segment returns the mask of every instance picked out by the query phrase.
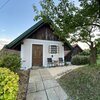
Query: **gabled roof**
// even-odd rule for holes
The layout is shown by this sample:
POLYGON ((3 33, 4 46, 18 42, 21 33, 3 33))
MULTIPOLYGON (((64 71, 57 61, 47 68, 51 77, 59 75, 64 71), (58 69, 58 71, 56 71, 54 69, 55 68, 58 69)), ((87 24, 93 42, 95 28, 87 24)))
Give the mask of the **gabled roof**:
POLYGON ((73 46, 72 44, 73 50, 76 46, 77 47, 82 51, 84 51, 82 49, 78 44, 74 44, 73 46))
POLYGON ((71 54, 71 50, 66 50, 68 51, 64 51, 64 56, 67 56, 70 52, 71 54))
MULTIPOLYGON (((23 40, 24 39, 31 35, 32 34, 45 24, 47 24, 42 20, 41 20, 38 22, 30 28, 23 33, 18 37, 8 44, 9 45, 4 46, 4 48, 11 49, 16 45, 20 44, 23 40)), ((72 49, 72 47, 67 40, 66 42, 70 49, 72 49)))
POLYGON ((40 27, 45 24, 42 19, 41 21, 40 19, 40 21, 27 30, 14 40, 4 47, 7 48, 8 48, 8 49, 12 47, 16 44, 20 42, 22 41, 20 40, 22 40, 30 35, 29 32, 30 34, 33 30, 33 33, 35 31, 40 27))

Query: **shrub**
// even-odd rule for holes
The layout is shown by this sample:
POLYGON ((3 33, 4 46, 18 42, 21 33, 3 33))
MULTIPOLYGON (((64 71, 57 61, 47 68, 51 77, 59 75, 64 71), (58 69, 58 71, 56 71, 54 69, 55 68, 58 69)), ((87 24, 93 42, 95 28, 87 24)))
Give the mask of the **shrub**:
POLYGON ((18 82, 19 78, 18 75, 13 72, 12 73, 9 69, 5 68, 0 68, 0 100, 16 100, 17 93, 18 89, 18 82))
POLYGON ((80 51, 79 55, 87 56, 91 55, 90 54, 89 50, 81 52, 80 51))
POLYGON ((90 63, 89 62, 89 56, 77 55, 76 55, 72 57, 71 62, 73 65, 82 65, 90 63))
POLYGON ((20 52, 15 50, 6 49, 2 49, 1 51, 0 49, 0 58, 1 58, 6 55, 11 54, 17 54, 15 55, 20 56, 20 52))
POLYGON ((3 57, 0 57, 0 67, 6 67, 13 71, 18 71, 16 70, 20 69, 20 59, 19 55, 12 53, 8 53, 1 56, 3 57))

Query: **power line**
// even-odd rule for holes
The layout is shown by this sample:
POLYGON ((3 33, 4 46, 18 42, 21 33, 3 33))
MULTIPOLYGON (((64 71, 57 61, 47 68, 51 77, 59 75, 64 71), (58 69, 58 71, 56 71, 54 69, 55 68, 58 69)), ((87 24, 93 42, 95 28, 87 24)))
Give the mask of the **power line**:
POLYGON ((1 5, 0 9, 1 9, 11 0, 7 0, 3 5, 1 5))

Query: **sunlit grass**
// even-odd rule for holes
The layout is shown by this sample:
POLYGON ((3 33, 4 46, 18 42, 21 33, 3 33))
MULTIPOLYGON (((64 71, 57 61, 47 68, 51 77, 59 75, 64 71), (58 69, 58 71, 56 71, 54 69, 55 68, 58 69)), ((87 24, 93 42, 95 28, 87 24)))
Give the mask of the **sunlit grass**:
POLYGON ((99 64, 100 66, 100 55, 99 53, 97 60, 97 64, 99 64))
POLYGON ((63 76, 58 80, 60 84, 64 89, 69 96, 70 96, 71 100, 100 100, 100 66, 96 67, 98 66, 91 67, 89 66, 85 66, 87 67, 80 68, 73 71, 63 76))

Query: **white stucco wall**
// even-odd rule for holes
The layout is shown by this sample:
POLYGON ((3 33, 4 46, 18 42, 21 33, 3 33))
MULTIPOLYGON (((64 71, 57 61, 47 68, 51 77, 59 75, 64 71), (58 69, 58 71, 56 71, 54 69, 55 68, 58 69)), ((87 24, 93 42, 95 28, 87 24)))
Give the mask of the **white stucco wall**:
POLYGON ((22 69, 27 69, 32 67, 32 44, 36 44, 43 45, 43 66, 45 67, 49 66, 47 64, 47 58, 48 58, 52 57, 50 56, 53 55, 52 59, 54 60, 58 60, 59 57, 62 57, 64 60, 64 50, 63 43, 59 41, 52 41, 44 40, 30 39, 26 39, 22 42, 24 43, 21 45, 21 65, 22 69), (55 54, 50 54, 48 51, 48 49, 50 45, 57 45, 59 48, 59 53, 55 54))

